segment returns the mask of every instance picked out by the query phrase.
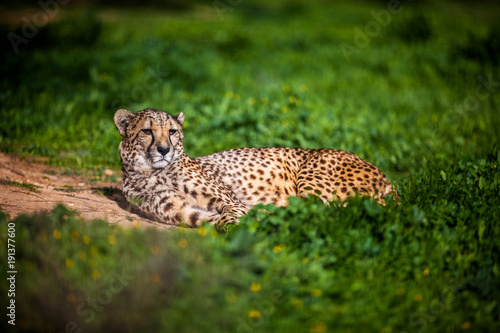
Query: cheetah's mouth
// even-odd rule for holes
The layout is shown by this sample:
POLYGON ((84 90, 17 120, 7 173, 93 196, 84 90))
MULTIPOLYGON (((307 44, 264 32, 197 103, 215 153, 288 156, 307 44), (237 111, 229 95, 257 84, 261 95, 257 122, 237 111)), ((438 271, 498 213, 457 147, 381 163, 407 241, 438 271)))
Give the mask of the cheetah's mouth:
POLYGON ((156 169, 161 169, 166 167, 170 162, 170 161, 167 156, 152 156, 150 160, 153 168, 156 169))
POLYGON ((153 168, 156 169, 162 169, 166 167, 169 163, 168 161, 163 158, 161 160, 153 162, 152 165, 153 168))
POLYGON ((163 156, 163 155, 156 154, 154 155, 150 155, 149 158, 151 162, 152 167, 155 169, 162 169, 166 167, 171 163, 173 156, 173 154, 168 154, 163 156))

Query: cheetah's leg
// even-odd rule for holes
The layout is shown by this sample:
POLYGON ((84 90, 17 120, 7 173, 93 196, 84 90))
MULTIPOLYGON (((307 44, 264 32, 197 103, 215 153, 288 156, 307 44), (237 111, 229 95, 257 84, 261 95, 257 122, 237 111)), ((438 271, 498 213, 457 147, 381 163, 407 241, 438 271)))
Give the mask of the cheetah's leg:
POLYGON ((224 228, 226 225, 239 222, 238 218, 244 215, 248 212, 248 208, 242 204, 232 204, 224 206, 224 207, 222 212, 217 220, 214 224, 219 228, 224 228))
POLYGON ((222 207, 221 206, 222 210, 218 213, 211 212, 204 210, 202 210, 197 207, 196 208, 187 206, 182 209, 183 221, 187 226, 196 227, 200 226, 203 222, 207 222, 212 225, 223 228, 228 224, 240 222, 237 218, 247 213, 248 208, 242 204, 228 204, 222 207))

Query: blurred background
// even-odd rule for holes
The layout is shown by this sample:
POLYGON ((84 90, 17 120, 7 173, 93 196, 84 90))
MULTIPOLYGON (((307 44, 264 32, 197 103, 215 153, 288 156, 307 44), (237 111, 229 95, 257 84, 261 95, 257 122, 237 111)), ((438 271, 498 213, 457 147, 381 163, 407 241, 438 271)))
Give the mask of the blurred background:
POLYGON ((240 146, 298 146, 310 148, 324 147, 351 150, 398 177, 429 159, 464 151, 476 153, 498 139, 498 93, 500 45, 497 2, 439 1, 267 1, 225 0, 201 1, 111 0, 77 1, 6 1, 2 6, 2 33, 0 110, 3 120, 0 126, 0 146, 3 151, 43 155, 51 158, 52 163, 81 168, 119 167, 117 148, 120 138, 111 119, 119 107, 135 111, 150 107, 176 114, 181 111, 186 113, 186 151, 191 157, 240 146))

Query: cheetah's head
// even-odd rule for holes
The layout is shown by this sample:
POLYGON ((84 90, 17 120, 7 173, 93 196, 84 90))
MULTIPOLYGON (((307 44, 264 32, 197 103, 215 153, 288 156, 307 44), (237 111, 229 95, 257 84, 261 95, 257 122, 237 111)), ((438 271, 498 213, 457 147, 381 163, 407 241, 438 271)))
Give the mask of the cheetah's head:
POLYGON ((177 160, 184 153, 182 125, 184 121, 184 113, 180 113, 176 116, 172 116, 167 113, 160 110, 151 109, 147 109, 140 111, 135 114, 127 110, 122 109, 115 112, 114 121, 119 133, 123 138, 119 148, 123 169, 127 171, 149 171, 153 169, 160 169, 165 168, 177 160))

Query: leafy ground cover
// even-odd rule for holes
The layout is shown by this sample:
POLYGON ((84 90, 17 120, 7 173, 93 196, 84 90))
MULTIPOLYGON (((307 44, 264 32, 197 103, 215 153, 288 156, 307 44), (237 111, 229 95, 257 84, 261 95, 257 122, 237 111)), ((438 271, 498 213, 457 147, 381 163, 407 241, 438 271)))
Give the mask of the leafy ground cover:
MULTIPOLYGON (((16 331, 91 332, 135 331, 244 332, 424 332, 497 331, 500 327, 499 219, 500 215, 499 93, 500 89, 498 5, 491 3, 475 6, 466 2, 405 2, 390 13, 387 2, 264 2, 225 2, 226 8, 197 3, 183 9, 125 9, 69 6, 61 10, 60 18, 44 26, 15 54, 6 38, 1 52, 0 147, 3 151, 46 156, 51 164, 67 167, 80 173, 119 168, 118 145, 120 138, 111 119, 118 108, 137 110, 149 107, 186 113, 185 146, 187 154, 196 156, 241 146, 290 146, 312 148, 326 147, 349 150, 380 167, 398 187, 402 205, 381 207, 366 198, 353 198, 346 206, 336 203, 326 206, 314 199, 293 199, 287 208, 257 207, 224 234, 208 226, 195 230, 162 231, 142 228, 122 229, 101 221, 85 223, 61 206, 48 215, 21 216, 13 220, 2 214, 1 246, 6 249, 8 221, 16 225, 16 331)), ((0 280, 1 297, 7 302, 8 280, 0 280)), ((12 31, 22 34, 22 25, 1 28, 3 36, 12 31)), ((7 267, 7 255, 1 256, 2 267, 7 267)))

